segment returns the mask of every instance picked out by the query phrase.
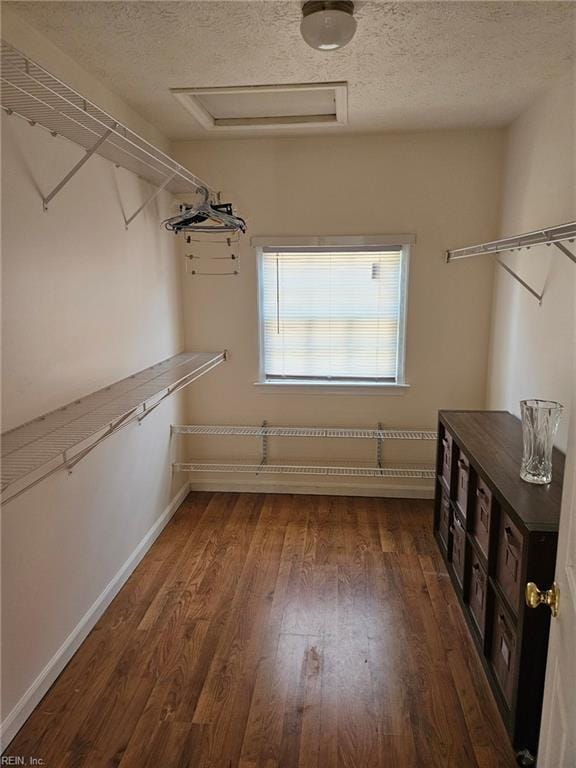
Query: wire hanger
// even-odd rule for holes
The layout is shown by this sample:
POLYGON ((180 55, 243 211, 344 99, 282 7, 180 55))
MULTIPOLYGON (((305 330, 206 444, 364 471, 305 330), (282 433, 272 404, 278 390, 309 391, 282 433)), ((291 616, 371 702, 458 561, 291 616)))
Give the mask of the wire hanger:
POLYGON ((208 190, 204 189, 204 200, 197 204, 191 204, 185 203, 180 205, 180 213, 176 216, 168 218, 162 222, 167 230, 177 233, 182 232, 213 233, 222 232, 246 232, 246 221, 233 213, 232 203, 210 203, 208 190))

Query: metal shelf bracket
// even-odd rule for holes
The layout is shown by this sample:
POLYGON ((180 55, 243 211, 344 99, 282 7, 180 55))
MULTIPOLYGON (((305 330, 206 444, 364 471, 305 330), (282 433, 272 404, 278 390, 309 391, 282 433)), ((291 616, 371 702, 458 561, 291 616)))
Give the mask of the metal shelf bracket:
MULTIPOLYGON (((379 435, 377 439, 377 450, 376 454, 377 462, 377 467, 382 469, 383 442, 383 438, 379 435)), ((381 422, 378 422, 378 432, 382 432, 383 428, 381 422)))
POLYGON ((147 206, 153 202, 156 198, 176 176, 176 172, 165 178, 163 183, 155 189, 149 197, 138 208, 129 218, 124 218, 126 231, 128 229, 130 224, 147 206))
POLYGON ((268 423, 266 420, 263 420, 262 425, 262 433, 261 440, 262 438, 261 455, 261 465, 266 465, 268 462, 268 435, 267 431, 268 423))
POLYGON ((64 463, 69 474, 72 474, 73 468, 83 459, 87 456, 107 438, 116 432, 120 427, 124 425, 127 421, 138 409, 134 408, 115 421, 111 422, 107 430, 92 444, 75 455, 73 459, 68 459, 67 454, 67 450, 63 452, 64 463))
POLYGON ((542 305, 543 294, 544 293, 540 294, 535 290, 526 282, 514 271, 500 259, 498 257, 496 260, 497 264, 505 270, 509 274, 522 286, 532 295, 537 299, 539 305, 542 305))
MULTIPOLYGON (((576 264, 576 255, 566 246, 560 242, 554 242, 554 245, 563 253, 570 259, 576 264)), ((574 242, 574 240, 569 240, 570 244, 574 242)))
POLYGON ((82 167, 99 149, 114 131, 118 124, 114 123, 112 128, 108 129, 93 146, 93 147, 87 150, 85 155, 76 164, 62 180, 50 193, 43 198, 43 209, 46 213, 48 209, 48 205, 53 198, 60 192, 82 167))

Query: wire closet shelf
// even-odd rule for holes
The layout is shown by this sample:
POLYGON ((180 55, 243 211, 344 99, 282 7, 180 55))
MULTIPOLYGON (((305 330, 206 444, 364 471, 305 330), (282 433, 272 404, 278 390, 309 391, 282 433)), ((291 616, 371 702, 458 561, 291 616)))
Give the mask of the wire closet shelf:
POLYGON ((427 430, 384 428, 380 423, 376 429, 363 428, 271 426, 265 421, 261 426, 213 425, 172 425, 171 429, 172 435, 199 435, 259 437, 262 442, 260 463, 202 461, 194 460, 175 462, 173 466, 174 471, 194 473, 240 473, 267 474, 293 474, 358 477, 435 479, 435 470, 431 467, 387 467, 383 465, 383 445, 385 440, 403 440, 436 441, 437 431, 427 430), (340 465, 332 464, 268 463, 268 441, 269 437, 294 438, 313 438, 367 439, 376 441, 376 462, 374 466, 360 466, 345 462, 340 465))
POLYGON ((510 252, 542 245, 553 246, 569 258, 572 262, 576 263, 576 254, 568 246, 576 241, 576 221, 571 223, 545 228, 522 234, 463 248, 447 250, 445 256, 447 264, 463 259, 485 255, 497 255, 496 262, 500 266, 541 304, 544 294, 537 291, 524 280, 511 266, 500 259, 499 255, 504 252, 510 252))
MULTIPOLYGON (((84 148, 90 155, 94 153, 135 174, 156 187, 164 189, 174 194, 191 193, 209 194, 210 199, 217 200, 217 194, 208 184, 181 165, 168 155, 111 116, 22 53, 2 40, 1 45, 1 86, 0 93, 1 107, 9 114, 19 115, 33 125, 40 125, 52 133, 63 137, 84 148)), ((57 194, 61 184, 52 193, 57 194)))
POLYGON ((1 478, 2 502, 6 503, 54 472, 65 467, 70 470, 105 439, 134 421, 142 422, 167 398, 219 365, 226 359, 226 352, 210 352, 206 353, 186 352, 167 359, 100 390, 2 434, 2 467, 1 478))
POLYGON ((268 426, 227 426, 205 425, 172 425, 172 434, 223 435, 257 436, 300 437, 377 439, 422 440, 436 440, 437 432, 430 430, 371 429, 359 428, 294 427, 268 426))
POLYGON ((293 474, 360 477, 434 479, 435 473, 433 469, 421 468, 399 468, 347 466, 323 466, 292 464, 252 464, 185 462, 178 462, 173 464, 174 471, 185 472, 277 474, 293 474))

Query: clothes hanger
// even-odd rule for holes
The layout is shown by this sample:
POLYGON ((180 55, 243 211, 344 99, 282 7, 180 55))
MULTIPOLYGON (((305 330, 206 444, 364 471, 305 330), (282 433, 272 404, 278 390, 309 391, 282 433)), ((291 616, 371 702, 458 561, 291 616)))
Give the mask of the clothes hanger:
POLYGON ((232 203, 209 203, 208 190, 204 189, 204 201, 194 205, 185 203, 180 206, 180 214, 166 219, 163 223, 165 228, 176 233, 181 232, 198 232, 203 233, 226 232, 246 232, 246 221, 233 213, 232 203), (209 224, 210 220, 215 223, 209 224))

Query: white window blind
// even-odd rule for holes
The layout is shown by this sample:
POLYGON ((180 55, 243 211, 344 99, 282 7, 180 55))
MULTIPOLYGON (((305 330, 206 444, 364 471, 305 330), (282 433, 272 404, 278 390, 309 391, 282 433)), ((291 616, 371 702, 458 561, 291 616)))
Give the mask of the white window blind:
POLYGON ((403 375, 401 371, 404 307, 403 250, 401 246, 381 248, 263 248, 261 258, 261 299, 262 367, 265 380, 313 380, 396 383, 403 375))

